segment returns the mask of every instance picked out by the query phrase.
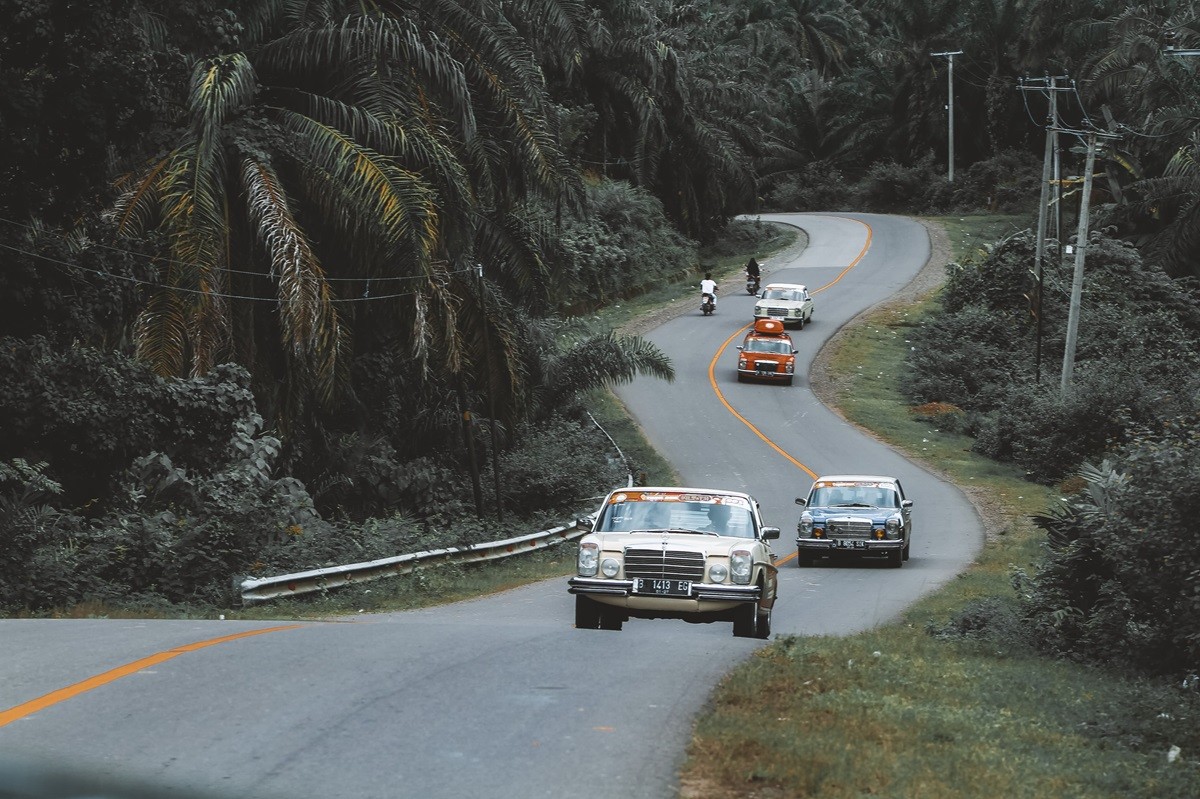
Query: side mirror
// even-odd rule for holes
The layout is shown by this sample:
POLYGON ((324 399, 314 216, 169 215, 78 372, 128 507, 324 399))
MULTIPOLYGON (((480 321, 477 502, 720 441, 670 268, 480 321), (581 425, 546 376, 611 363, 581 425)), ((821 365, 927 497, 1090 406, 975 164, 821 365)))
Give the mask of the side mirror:
POLYGON ((792 349, 791 352, 793 355, 797 355, 798 354, 798 350, 796 349, 792 349))
POLYGON ((741 345, 737 345, 736 348, 738 351, 742 351, 743 350, 743 346, 741 345))
POLYGON ((806 506, 807 502, 806 498, 795 498, 795 504, 802 506, 806 506))
POLYGON ((902 500, 901 507, 904 508, 911 508, 914 504, 913 500, 907 499, 902 500))
POLYGON ((780 538, 780 528, 767 526, 761 529, 762 537, 765 540, 772 540, 780 538))

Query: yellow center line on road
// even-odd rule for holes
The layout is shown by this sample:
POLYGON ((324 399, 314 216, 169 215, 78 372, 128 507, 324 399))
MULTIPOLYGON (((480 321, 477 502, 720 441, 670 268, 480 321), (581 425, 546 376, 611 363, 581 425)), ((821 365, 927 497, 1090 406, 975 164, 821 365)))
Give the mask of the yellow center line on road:
MULTIPOLYGON (((730 343, 750 327, 752 323, 748 323, 735 331, 722 343, 710 361, 708 369, 708 378, 711 387, 718 399, 728 412, 741 422, 770 447, 787 460, 814 480, 819 476, 812 470, 783 449, 740 413, 731 405, 720 388, 715 375, 716 364, 730 343)), ((813 294, 818 293, 836 284, 855 266, 859 263, 869 250, 873 234, 872 228, 866 223, 859 220, 852 220, 866 227, 866 239, 863 246, 855 258, 829 282, 811 292, 813 294)), ((775 562, 782 565, 796 556, 795 552, 775 562)))
POLYGON ((247 631, 175 647, 118 667, 4 711, 0 711, 0 728, 15 721, 86 692, 186 653, 235 640, 272 632, 294 629, 307 625, 295 624, 247 631))

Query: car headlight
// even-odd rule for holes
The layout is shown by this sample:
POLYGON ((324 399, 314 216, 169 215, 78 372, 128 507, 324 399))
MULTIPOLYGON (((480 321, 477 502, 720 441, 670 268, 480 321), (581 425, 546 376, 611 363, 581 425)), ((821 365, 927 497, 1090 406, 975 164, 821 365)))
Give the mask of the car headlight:
POLYGON ((814 525, 812 516, 807 513, 803 513, 798 524, 798 533, 805 537, 810 536, 814 525))
POLYGON ((744 369, 748 367, 748 362, 746 358, 739 358, 738 365, 738 369, 744 369))
POLYGON ((794 374, 794 361, 790 361, 786 363, 785 369, 786 373, 790 374, 794 374))
POLYGON ((751 578, 752 564, 752 555, 749 550, 741 549, 737 549, 732 552, 730 558, 730 569, 732 577, 732 582, 738 584, 748 584, 751 578))
POLYGON ((901 519, 898 517, 890 517, 885 524, 885 532, 888 538, 895 538, 899 536, 901 528, 901 519))
POLYGON ((620 572, 620 564, 615 558, 606 558, 601 562, 600 570, 604 577, 609 578, 615 577, 620 572))
POLYGON ((728 577, 729 571, 728 567, 722 563, 714 563, 709 569, 709 578, 714 583, 724 583, 728 577))
POLYGON ((597 572, 599 556, 599 545, 594 542, 582 542, 579 547, 577 565, 577 572, 579 576, 595 576, 597 572))

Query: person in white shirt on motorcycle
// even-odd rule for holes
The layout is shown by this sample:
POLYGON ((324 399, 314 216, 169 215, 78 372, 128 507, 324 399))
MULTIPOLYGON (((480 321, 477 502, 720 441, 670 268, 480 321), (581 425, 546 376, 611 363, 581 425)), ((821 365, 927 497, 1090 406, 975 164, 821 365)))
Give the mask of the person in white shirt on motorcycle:
POLYGON ((717 295, 717 282, 711 278, 711 273, 706 273, 705 277, 700 284, 702 295, 706 294, 710 295, 712 304, 715 309, 717 295))

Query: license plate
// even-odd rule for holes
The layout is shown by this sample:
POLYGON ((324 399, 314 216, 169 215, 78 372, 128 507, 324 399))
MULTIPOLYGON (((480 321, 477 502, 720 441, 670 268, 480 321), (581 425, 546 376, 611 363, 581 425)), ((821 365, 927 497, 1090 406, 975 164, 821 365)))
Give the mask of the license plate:
POLYGON ((634 593, 662 596, 679 596, 686 597, 691 595, 691 580, 644 578, 634 578, 634 593))
POLYGON ((854 549, 862 549, 866 547, 866 542, 859 540, 854 540, 836 539, 833 541, 835 548, 854 549))

